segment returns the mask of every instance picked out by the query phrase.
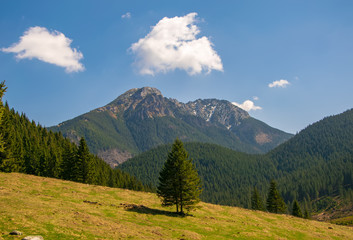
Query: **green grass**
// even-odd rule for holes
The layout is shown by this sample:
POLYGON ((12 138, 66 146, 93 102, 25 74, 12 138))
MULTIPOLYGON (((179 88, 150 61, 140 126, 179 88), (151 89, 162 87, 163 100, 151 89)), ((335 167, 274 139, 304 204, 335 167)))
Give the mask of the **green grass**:
POLYGON ((41 235, 46 239, 236 239, 353 239, 353 228, 297 218, 290 216, 273 214, 239 208, 201 203, 199 209, 192 213, 192 216, 181 217, 174 214, 174 208, 161 208, 159 199, 154 194, 90 185, 14 173, 0 173, 0 239, 22 239, 8 235, 13 230, 23 231, 24 235, 41 235))

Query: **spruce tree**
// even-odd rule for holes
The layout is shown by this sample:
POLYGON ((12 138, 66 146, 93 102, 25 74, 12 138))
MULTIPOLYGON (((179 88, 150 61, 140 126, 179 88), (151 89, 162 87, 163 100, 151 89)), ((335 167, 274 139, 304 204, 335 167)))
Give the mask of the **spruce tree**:
POLYGON ((285 213, 286 211, 286 205, 283 199, 279 193, 277 189, 276 183, 273 179, 270 184, 269 195, 268 193, 267 204, 267 210, 272 213, 285 213))
POLYGON ((252 193, 251 200, 251 209, 255 210, 259 210, 263 211, 264 209, 264 205, 259 193, 256 187, 254 187, 254 189, 252 193))
POLYGON ((189 212, 200 200, 199 196, 202 192, 201 181, 196 170, 195 166, 192 162, 192 159, 189 159, 188 154, 184 148, 182 142, 178 139, 176 139, 164 165, 160 173, 159 181, 159 185, 157 189, 157 195, 161 198, 163 206, 169 206, 176 205, 176 212, 184 215, 184 208, 189 212))
POLYGON ((305 208, 303 217, 306 219, 311 219, 311 216, 308 210, 305 208))
POLYGON ((93 168, 92 163, 93 161, 87 145, 85 139, 82 137, 80 141, 76 157, 76 160, 73 171, 73 180, 78 182, 87 183, 92 183, 93 181, 93 168))
POLYGON ((298 202, 296 201, 298 200, 294 200, 293 204, 292 215, 298 217, 303 218, 303 215, 300 207, 298 202))
POLYGON ((67 180, 73 180, 75 179, 74 172, 75 163, 77 156, 76 158, 77 150, 77 146, 73 144, 66 139, 63 145, 62 163, 61 170, 62 170, 60 178, 67 180))
MULTIPOLYGON (((3 96, 6 91, 5 81, 4 81, 0 83, 0 125, 2 125, 2 117, 4 113, 4 108, 3 104, 2 99, 3 96)), ((5 150, 5 143, 3 137, 3 132, 0 132, 0 154, 4 152, 5 150)))

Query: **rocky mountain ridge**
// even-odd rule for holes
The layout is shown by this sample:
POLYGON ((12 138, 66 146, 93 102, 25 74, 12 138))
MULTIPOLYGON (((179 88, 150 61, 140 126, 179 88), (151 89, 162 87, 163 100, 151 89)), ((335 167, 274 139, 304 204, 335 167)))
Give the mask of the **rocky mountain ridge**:
POLYGON ((170 143, 177 137, 185 141, 211 142, 240 151, 251 153, 260 153, 268 151, 291 137, 292 135, 273 128, 262 122, 253 118, 245 111, 226 100, 208 99, 200 99, 186 103, 182 103, 175 99, 164 97, 158 89, 150 87, 130 89, 110 103, 97 109, 51 128, 55 131, 61 131, 64 135, 75 141, 84 135, 91 150, 105 159, 112 165, 122 162, 129 156, 144 151, 161 144, 170 143))

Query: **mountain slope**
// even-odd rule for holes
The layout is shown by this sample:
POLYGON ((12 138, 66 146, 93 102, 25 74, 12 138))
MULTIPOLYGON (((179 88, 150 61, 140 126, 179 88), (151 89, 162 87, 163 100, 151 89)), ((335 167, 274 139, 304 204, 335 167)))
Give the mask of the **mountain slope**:
MULTIPOLYGON (((337 208, 337 200, 333 201, 333 197, 338 198, 342 207, 349 205, 353 198, 353 109, 341 114, 326 118, 309 126, 288 141, 266 154, 260 155, 254 155, 236 152, 229 149, 211 144, 199 143, 185 143, 185 147, 191 158, 193 158, 203 182, 205 190, 201 196, 203 201, 221 204, 249 207, 250 191, 256 186, 263 197, 267 194, 269 181, 274 178, 278 183, 278 187, 287 203, 291 203, 295 199, 299 200, 304 207, 318 213, 326 208, 337 208)), ((144 182, 157 186, 159 173, 167 156, 170 146, 160 146, 135 157, 119 166, 122 169, 139 178, 144 182)))
POLYGON ((279 171, 287 173, 288 176, 282 176, 294 184, 288 187, 291 191, 287 190, 286 194, 291 195, 300 200, 307 198, 316 199, 319 197, 327 195, 331 196, 338 195, 345 195, 347 191, 353 190, 353 108, 335 116, 327 117, 309 126, 287 142, 281 145, 267 154, 273 161, 279 171))
POLYGON ((183 103, 176 100, 163 97, 160 91, 154 88, 146 87, 138 89, 131 89, 107 105, 50 128, 54 131, 60 131, 66 136, 77 142, 80 137, 84 136, 91 150, 103 158, 113 166, 136 154, 147 150, 162 144, 171 143, 177 137, 184 141, 193 141, 215 143, 236 150, 251 153, 259 153, 268 151, 291 137, 292 135, 273 128, 258 120, 251 118, 247 112, 224 100, 209 99, 183 103))
POLYGON ((131 191, 76 183, 72 182, 15 173, 0 173, 0 239, 18 239, 8 234, 15 229, 23 232, 24 236, 33 235, 41 235, 45 239, 236 239, 352 239, 352 228, 302 219, 284 215, 279 215, 230 207, 201 203, 201 208, 192 212, 193 216, 179 217, 170 212, 176 210, 172 208, 162 208, 159 200, 155 194, 131 191))

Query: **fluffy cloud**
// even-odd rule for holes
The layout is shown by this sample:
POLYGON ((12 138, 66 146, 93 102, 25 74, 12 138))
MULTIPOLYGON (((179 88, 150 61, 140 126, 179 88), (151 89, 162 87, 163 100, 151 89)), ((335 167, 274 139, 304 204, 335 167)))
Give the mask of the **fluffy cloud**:
POLYGON ((267 85, 271 88, 276 87, 286 88, 285 87, 290 84, 287 80, 282 79, 280 80, 274 81, 271 83, 267 85))
POLYGON ((250 100, 246 100, 241 104, 234 102, 232 102, 232 104, 240 108, 241 108, 246 111, 256 110, 260 110, 263 109, 259 106, 255 106, 254 102, 250 100))
POLYGON ((198 74, 202 72, 210 73, 213 70, 223 71, 223 65, 219 56, 213 48, 213 45, 208 38, 204 36, 199 38, 195 37, 201 32, 195 24, 197 13, 191 13, 185 16, 170 18, 165 17, 158 22, 144 38, 142 38, 131 46, 130 50, 137 55, 136 63, 139 69, 140 74, 153 75, 160 72, 164 73, 170 71, 177 69, 185 70, 190 75, 198 74))
POLYGON ((132 13, 128 12, 124 14, 120 17, 123 19, 130 19, 131 18, 131 14, 132 13))
POLYGON ((66 72, 74 72, 83 71, 84 67, 79 61, 83 58, 83 54, 75 49, 70 47, 72 40, 68 38, 62 33, 57 31, 49 32, 46 28, 37 26, 28 29, 20 38, 19 42, 14 44, 10 47, 0 49, 4 52, 12 53, 16 53, 16 59, 29 59, 36 58, 42 61, 59 66, 65 68, 66 72))

